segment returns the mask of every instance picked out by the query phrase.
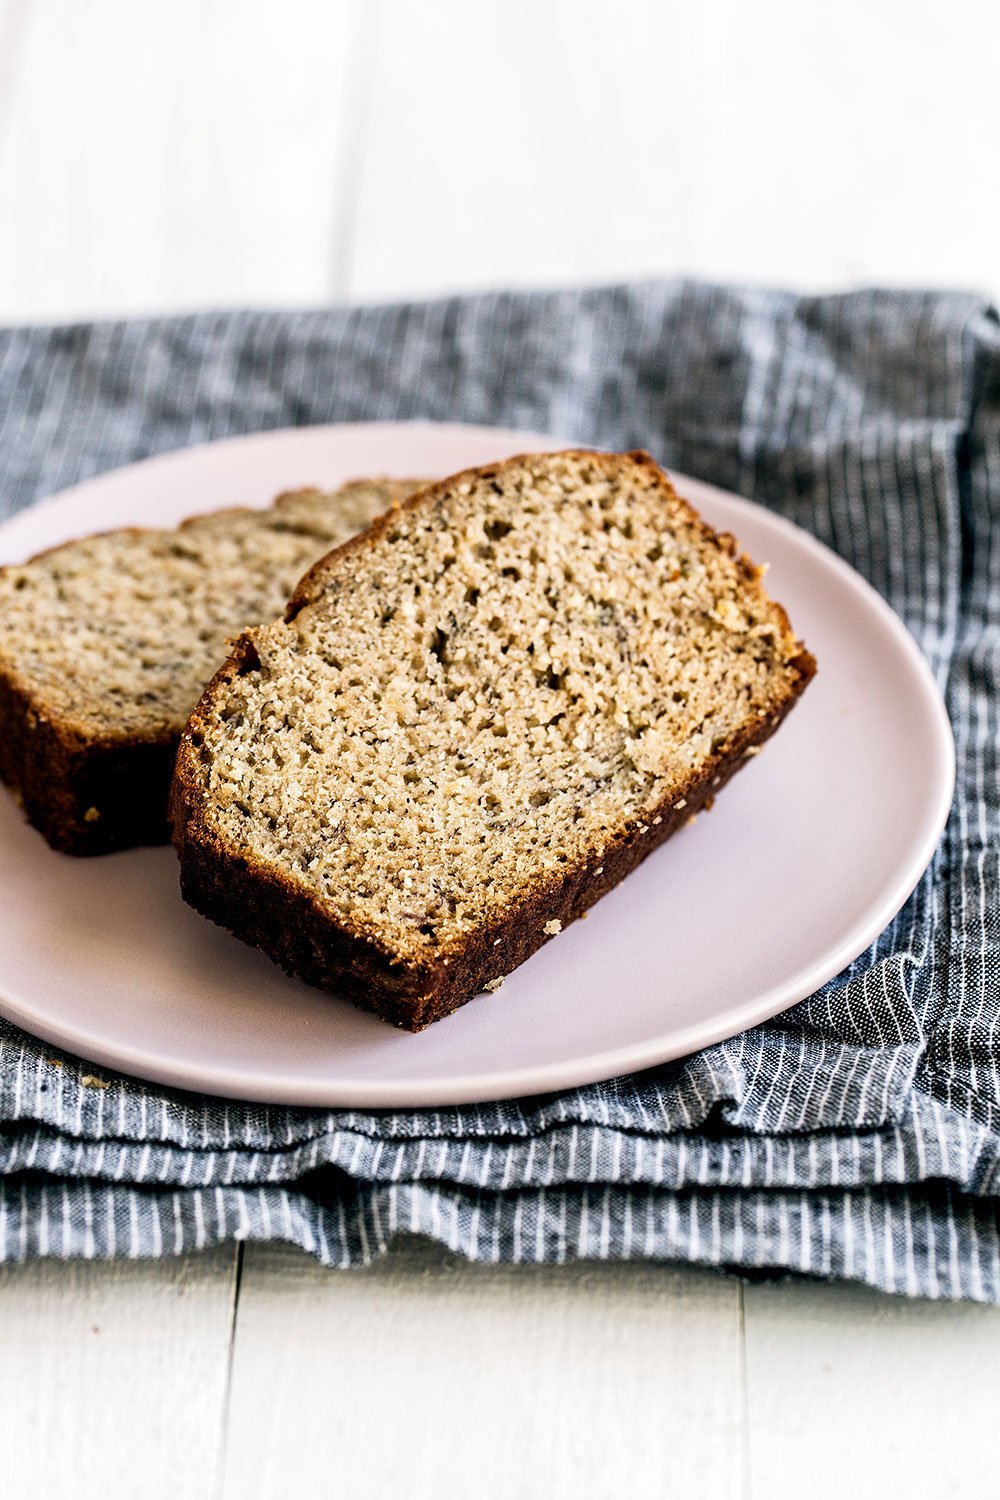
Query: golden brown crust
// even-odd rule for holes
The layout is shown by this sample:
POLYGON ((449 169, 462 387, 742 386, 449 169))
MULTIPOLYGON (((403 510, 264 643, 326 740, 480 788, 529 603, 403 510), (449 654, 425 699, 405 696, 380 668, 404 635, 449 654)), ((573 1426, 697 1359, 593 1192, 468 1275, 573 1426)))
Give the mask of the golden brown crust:
MULTIPOLYGON (((498 920, 470 935, 460 947, 414 964, 402 962, 364 932, 334 918, 320 900, 282 871, 244 852, 227 847, 201 814, 200 754, 215 703, 235 677, 260 664, 252 631, 235 642, 233 654, 210 684, 182 737, 171 795, 174 842, 180 857, 182 893, 191 905, 307 982, 340 994, 398 1026, 417 1032, 460 1007, 489 983, 518 967, 559 929, 579 917, 703 807, 707 807, 752 751, 772 735, 814 675, 817 663, 803 646, 790 664, 795 674, 793 685, 766 717, 746 725, 655 811, 620 828, 596 855, 537 885, 498 920)), ((427 487, 316 563, 301 580, 285 615, 289 621, 317 597, 327 573, 345 558, 369 548, 391 528, 401 512, 432 506, 459 482, 494 477, 521 458, 473 470, 427 487)), ((704 535, 736 557, 734 539, 719 538, 685 501, 684 508, 704 535)), ((626 455, 637 464, 651 467, 672 496, 672 486, 647 453, 626 455)), ((737 558, 749 581, 758 582, 761 573, 749 559, 737 558)), ((623 455, 607 455, 619 465, 623 455)))

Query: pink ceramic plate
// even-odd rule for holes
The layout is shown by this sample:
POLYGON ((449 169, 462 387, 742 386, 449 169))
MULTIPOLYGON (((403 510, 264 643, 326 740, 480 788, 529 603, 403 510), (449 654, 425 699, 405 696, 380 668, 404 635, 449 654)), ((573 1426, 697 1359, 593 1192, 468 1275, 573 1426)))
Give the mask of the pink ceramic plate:
MULTIPOLYGON (((732 531, 753 558, 770 561, 769 585, 820 662, 819 675, 778 736, 721 796, 716 810, 679 834, 590 912, 489 994, 418 1036, 407 1035, 296 981, 188 909, 179 898, 175 856, 165 847, 80 862, 51 852, 0 790, 0 1012, 33 1033, 95 1062, 183 1088, 280 1103, 383 1107, 430 1106, 539 1092, 595 1081, 678 1057, 767 1019, 809 994, 865 949, 906 900, 931 857, 947 816, 953 785, 953 747, 946 714, 928 669, 902 624, 868 586, 837 557, 797 528, 744 500, 677 475, 677 485, 715 526, 732 531)), ((77 486, 0 527, 0 561, 15 560, 81 532, 131 522, 169 524, 194 511, 232 503, 266 504, 277 490, 305 483, 329 485, 363 473, 440 474, 528 449, 559 446, 534 434, 430 424, 373 424, 275 432, 222 442, 148 461, 77 486)))

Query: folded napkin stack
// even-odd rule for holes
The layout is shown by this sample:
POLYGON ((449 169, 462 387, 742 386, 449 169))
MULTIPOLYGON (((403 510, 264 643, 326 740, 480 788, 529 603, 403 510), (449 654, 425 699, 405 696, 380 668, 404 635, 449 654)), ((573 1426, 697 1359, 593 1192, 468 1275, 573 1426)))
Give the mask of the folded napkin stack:
POLYGON ((420 418, 520 426, 611 449, 646 447, 664 464, 746 495, 784 514, 840 552, 891 604, 913 632, 946 694, 959 752, 956 800, 941 850, 910 901, 874 946, 811 999, 755 1030, 652 1073, 539 1099, 404 1113, 276 1109, 171 1093, 75 1060, 0 1022, 0 1259, 169 1255, 225 1238, 294 1240, 329 1265, 360 1264, 381 1252, 397 1229, 424 1233, 478 1261, 557 1261, 573 1258, 653 1258, 851 1278, 906 1294, 1000 1302, 1000 337, 996 315, 974 296, 881 292, 825 297, 657 283, 573 292, 482 296, 387 308, 271 314, 223 314, 0 333, 0 518, 76 480, 156 452, 260 428, 339 421, 420 418))

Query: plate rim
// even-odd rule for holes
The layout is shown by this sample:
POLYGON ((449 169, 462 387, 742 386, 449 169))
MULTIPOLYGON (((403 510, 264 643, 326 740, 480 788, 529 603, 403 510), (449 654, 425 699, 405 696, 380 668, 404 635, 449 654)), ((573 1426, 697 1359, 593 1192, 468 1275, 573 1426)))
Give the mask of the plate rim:
MULTIPOLYGON (((269 428, 213 439, 204 439, 181 447, 164 450, 96 473, 34 500, 0 521, 0 566, 7 566, 3 542, 8 536, 30 531, 32 522, 66 506, 67 502, 85 500, 108 484, 117 485, 130 476, 157 470, 162 472, 208 452, 224 455, 226 451, 256 445, 265 446, 273 440, 293 440, 305 434, 316 436, 346 433, 361 436, 376 430, 384 434, 387 430, 406 436, 415 431, 458 432, 504 442, 523 439, 533 446, 520 451, 551 451, 592 446, 528 429, 495 427, 488 424, 436 421, 432 419, 417 418, 400 420, 310 424, 269 428)), ((185 513, 185 519, 229 507, 209 505, 205 508, 193 508, 185 513)), ((251 509, 265 509, 271 501, 263 499, 258 506, 249 501, 241 502, 251 509)), ((79 532, 65 536, 64 542, 95 533, 79 532)), ((118 529, 124 523, 115 523, 108 529, 118 529)), ((44 545, 61 546, 61 541, 44 545)))
MULTIPOLYGON (((946 825, 954 794, 956 767, 954 738, 944 699, 927 661, 905 624, 867 580, 826 544, 784 516, 755 501, 671 468, 667 472, 698 510, 703 499, 718 500, 789 536, 867 605, 892 637, 916 677, 934 741, 930 752, 937 766, 937 798, 928 812, 923 840, 887 888, 881 900, 831 949, 797 975, 794 984, 777 985, 719 1016, 612 1050, 500 1073, 493 1071, 461 1076, 401 1078, 376 1085, 342 1078, 327 1081, 323 1090, 314 1078, 274 1078, 266 1072, 207 1065, 213 1076, 186 1059, 163 1063, 138 1046, 94 1044, 82 1027, 40 1019, 28 1005, 0 991, 0 1014, 39 1039, 135 1079, 199 1095, 275 1105, 327 1109, 417 1109, 475 1104, 506 1098, 523 1098, 586 1086, 661 1065, 732 1038, 800 1003, 864 952, 909 899, 932 860, 946 825)), ((0 547, 22 519, 72 503, 76 497, 136 472, 217 451, 304 434, 430 429, 439 435, 456 430, 507 445, 524 439, 540 451, 575 444, 528 430, 420 419, 415 421, 335 423, 267 429, 174 448, 84 479, 28 506, 0 524, 0 547)))

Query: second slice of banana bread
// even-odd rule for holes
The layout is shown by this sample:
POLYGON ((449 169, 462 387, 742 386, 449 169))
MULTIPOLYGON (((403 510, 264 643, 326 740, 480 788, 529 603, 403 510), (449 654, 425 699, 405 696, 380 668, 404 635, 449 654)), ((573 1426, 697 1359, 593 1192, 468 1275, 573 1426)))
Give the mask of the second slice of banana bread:
POLYGON ((305 568, 419 487, 419 481, 377 480, 356 481, 331 494, 309 489, 286 494, 267 510, 234 509, 198 516, 174 530, 127 529, 84 538, 50 550, 24 565, 0 568, 0 778, 10 785, 30 820, 57 850, 92 855, 132 845, 167 841, 166 801, 179 735, 206 684, 227 656, 227 637, 280 614, 305 568))

